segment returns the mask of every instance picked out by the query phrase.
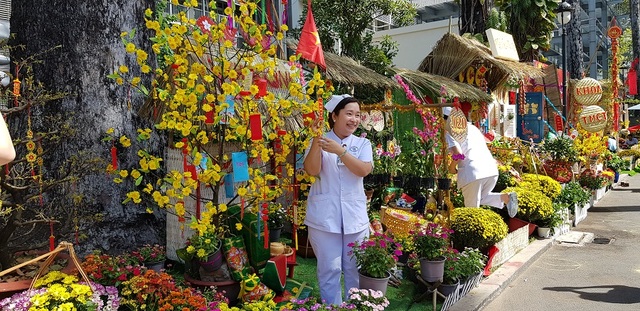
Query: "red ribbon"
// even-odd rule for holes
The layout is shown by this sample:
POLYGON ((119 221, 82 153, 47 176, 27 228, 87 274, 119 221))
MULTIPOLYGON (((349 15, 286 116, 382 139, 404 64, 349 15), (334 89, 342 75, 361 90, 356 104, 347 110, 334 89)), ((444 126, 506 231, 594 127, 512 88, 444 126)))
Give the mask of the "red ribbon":
POLYGON ((201 183, 197 182, 196 187, 196 218, 199 219, 200 219, 201 209, 201 195, 200 184, 201 183))
POLYGON ((50 221, 50 230, 49 245, 50 251, 53 251, 55 248, 55 238, 53 234, 53 223, 54 222, 50 221))
POLYGON ((269 248, 269 239, 268 220, 268 204, 265 202, 263 202, 262 207, 262 219, 264 222, 264 248, 267 249, 269 248))

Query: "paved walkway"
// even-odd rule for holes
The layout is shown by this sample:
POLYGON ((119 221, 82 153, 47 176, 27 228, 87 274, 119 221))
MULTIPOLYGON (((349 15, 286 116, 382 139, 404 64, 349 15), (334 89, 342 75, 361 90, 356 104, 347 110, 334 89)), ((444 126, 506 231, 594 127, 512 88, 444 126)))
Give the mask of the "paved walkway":
POLYGON ((593 207, 589 209, 587 218, 574 227, 570 233, 555 240, 538 240, 534 242, 503 265, 466 296, 448 310, 455 311, 467 311, 478 310, 491 311, 514 310, 525 311, 532 310, 578 310, 582 311, 623 310, 640 310, 640 251, 638 247, 640 243, 640 174, 633 177, 626 176, 621 179, 631 185, 625 188, 616 185, 593 207), (578 241, 578 243, 562 243, 562 239, 578 241))

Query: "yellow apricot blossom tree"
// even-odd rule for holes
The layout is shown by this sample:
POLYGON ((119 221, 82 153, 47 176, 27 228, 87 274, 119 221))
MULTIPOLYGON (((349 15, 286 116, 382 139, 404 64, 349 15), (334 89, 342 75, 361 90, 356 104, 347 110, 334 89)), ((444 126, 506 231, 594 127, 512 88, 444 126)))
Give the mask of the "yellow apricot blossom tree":
MULTIPOLYGON (((305 73, 296 56, 282 59, 285 47, 282 41, 288 26, 282 24, 276 31, 255 22, 256 3, 248 2, 224 10, 225 16, 218 15, 213 12, 196 20, 187 18, 183 13, 176 16, 168 16, 150 9, 145 10, 146 27, 153 32, 153 58, 131 42, 135 32, 123 33, 121 37, 129 54, 134 55, 138 66, 130 68, 122 64, 111 76, 118 84, 138 89, 151 99, 141 112, 154 119, 155 129, 139 129, 135 146, 141 146, 156 135, 168 137, 170 147, 183 151, 183 170, 163 170, 163 157, 149 153, 142 146, 138 152, 139 160, 135 168, 118 168, 118 155, 112 152, 113 159, 107 170, 114 175, 114 181, 133 184, 136 188, 128 193, 124 203, 139 204, 150 211, 156 206, 176 214, 182 220, 190 216, 184 202, 189 196, 204 204, 204 212, 222 214, 230 204, 247 205, 247 212, 257 213, 265 203, 276 199, 297 186, 298 181, 311 178, 300 171, 296 172, 296 153, 304 152, 309 142, 309 134, 304 124, 321 105, 322 99, 330 94, 331 89, 318 72, 305 73), (235 185, 231 197, 225 190, 224 182, 231 182, 235 185), (199 189, 212 189, 211 197, 201 197, 199 189), (150 83, 144 86, 145 74, 151 77, 150 83)), ((110 131, 107 136, 116 148, 132 146, 132 139, 110 131)), ((199 232, 208 231, 202 225, 221 230, 215 223, 205 223, 195 218, 190 226, 199 232)), ((185 1, 180 5, 191 6, 191 1, 185 1)))

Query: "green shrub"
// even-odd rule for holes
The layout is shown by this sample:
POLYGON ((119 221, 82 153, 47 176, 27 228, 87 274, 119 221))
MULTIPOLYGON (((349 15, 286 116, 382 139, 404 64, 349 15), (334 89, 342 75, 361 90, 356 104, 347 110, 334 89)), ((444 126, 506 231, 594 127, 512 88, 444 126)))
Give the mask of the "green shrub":
POLYGON ((500 215, 492 210, 488 209, 471 207, 454 208, 450 224, 452 230, 454 231, 451 236, 454 248, 462 251, 466 247, 477 248, 481 250, 485 250, 506 237, 508 231, 508 227, 500 215))
POLYGON ((503 193, 516 192, 518 199, 518 203, 519 209, 516 217, 523 220, 533 223, 539 220, 547 217, 554 212, 551 199, 539 191, 526 189, 521 186, 504 189, 503 193))
POLYGON ((552 178, 548 176, 536 174, 526 173, 522 175, 522 181, 518 185, 519 187, 538 191, 544 194, 552 200, 554 200, 561 192, 562 188, 559 182, 552 178))

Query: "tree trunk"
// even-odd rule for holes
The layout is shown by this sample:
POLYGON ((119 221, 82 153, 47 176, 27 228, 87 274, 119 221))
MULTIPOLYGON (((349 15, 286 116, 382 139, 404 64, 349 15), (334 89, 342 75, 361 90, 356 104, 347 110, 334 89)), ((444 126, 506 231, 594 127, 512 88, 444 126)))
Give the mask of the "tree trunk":
MULTIPOLYGON (((632 37, 632 44, 633 58, 635 59, 640 57, 640 26, 638 20, 640 13, 640 0, 630 0, 630 14, 632 37)), ((638 89, 640 89, 640 79, 636 79, 637 83, 638 89)), ((640 66, 636 65, 637 66, 636 70, 636 74, 640 70, 640 66)), ((635 98, 640 100, 640 95, 636 95, 635 98)))
MULTIPOLYGON (((569 77, 575 79, 580 79, 584 76, 583 50, 583 46, 581 30, 581 19, 572 17, 570 21, 566 26, 567 51, 567 70, 569 70, 569 77)), ((572 7, 574 12, 578 12, 579 1, 571 0, 568 2, 572 7)))
POLYGON ((486 39, 485 29, 486 31, 486 20, 493 5, 493 0, 487 0, 483 1, 475 0, 461 0, 459 5, 460 9, 460 18, 459 22, 460 34, 470 33, 471 34, 481 34, 486 39))
MULTIPOLYGON (((73 202, 67 197, 71 188, 83 195, 85 200, 75 211, 79 215, 66 214, 67 218, 78 217, 81 236, 86 236, 78 248, 83 252, 99 249, 116 253, 146 243, 160 242, 164 240, 164 223, 162 214, 149 215, 138 207, 120 204, 133 188, 131 184, 116 185, 104 171, 110 158, 110 145, 100 141, 107 129, 114 128, 118 136, 125 135, 135 141, 137 127, 150 127, 147 121, 138 119, 137 110, 145 99, 134 90, 118 85, 106 76, 117 70, 120 64, 135 65, 135 56, 127 55, 120 37, 121 33, 136 30, 135 44, 146 49, 152 55, 149 40, 150 31, 146 31, 143 11, 147 8, 154 8, 155 0, 130 1, 64 0, 41 1, 35 0, 12 1, 11 31, 16 36, 9 41, 10 46, 24 45, 24 49, 17 49, 11 53, 12 60, 20 60, 60 46, 38 57, 42 62, 34 65, 34 77, 44 84, 45 89, 66 92, 70 95, 33 114, 40 116, 64 115, 75 130, 75 135, 61 141, 52 151, 52 157, 44 163, 44 174, 55 178, 59 168, 68 157, 83 152, 88 152, 105 161, 103 166, 74 183, 47 195, 45 201, 66 197, 55 204, 62 206, 73 206, 73 202)), ((124 150, 118 150, 121 167, 138 160, 134 147, 124 150)), ((70 228, 56 228, 57 240, 73 241, 74 230, 70 228)), ((43 117, 33 123, 34 131, 47 129, 48 124, 43 117)), ((24 129, 11 127, 12 135, 23 135, 24 129)), ((158 140, 151 149, 158 149, 164 144, 158 140)), ((59 219, 60 223, 70 224, 69 219, 59 219)), ((0 245, 1 253, 7 246, 0 245)), ((39 240, 32 243, 44 242, 39 240)))

